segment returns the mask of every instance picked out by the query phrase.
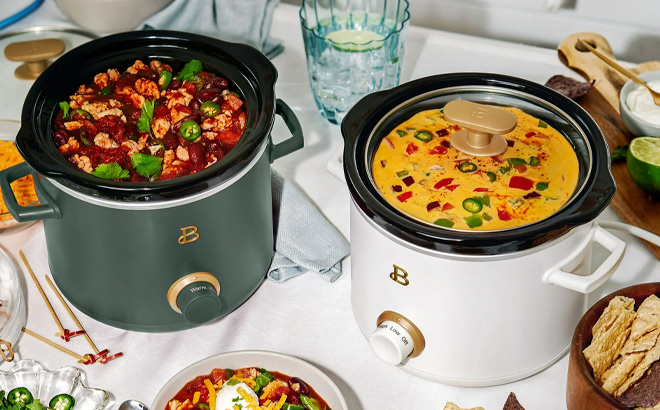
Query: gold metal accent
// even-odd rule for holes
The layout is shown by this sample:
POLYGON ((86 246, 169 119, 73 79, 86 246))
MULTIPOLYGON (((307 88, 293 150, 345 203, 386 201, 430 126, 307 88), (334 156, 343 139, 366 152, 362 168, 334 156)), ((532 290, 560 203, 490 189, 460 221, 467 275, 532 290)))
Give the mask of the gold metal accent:
POLYGON ((24 80, 34 80, 46 69, 49 64, 49 60, 63 53, 65 49, 65 45, 62 40, 55 38, 44 39, 10 43, 4 50, 5 55, 8 60, 22 62, 24 63, 16 69, 15 74, 17 78, 24 80))
POLYGON ((180 228, 183 234, 178 238, 178 244, 184 244, 196 241, 200 236, 198 232, 198 228, 193 225, 180 228))
POLYGON ((466 153, 479 156, 490 156, 503 154, 509 146, 506 140, 502 135, 511 131, 517 126, 517 117, 512 113, 503 109, 488 105, 479 104, 464 100, 454 100, 445 105, 443 112, 446 119, 464 128, 451 136, 451 145, 455 148, 466 153))
POLYGON ((419 356, 425 348, 425 339, 419 328, 411 321, 402 315, 392 311, 385 311, 378 317, 376 325, 378 327, 385 321, 391 321, 396 323, 403 327, 408 332, 412 339, 414 347, 413 350, 408 357, 413 358, 419 356))
POLYGON ((5 361, 9 362, 13 361, 14 357, 14 353, 11 346, 11 343, 7 341, 0 339, 0 355, 5 361))
POLYGON ((185 276, 176 281, 169 289, 167 293, 167 299, 172 309, 178 313, 182 313, 177 304, 177 299, 180 292, 189 285, 196 282, 209 282, 216 290, 216 294, 219 295, 220 291, 220 285, 218 280, 211 273, 205 272, 197 272, 185 276))
POLYGON ((393 265, 394 271, 389 274, 390 278, 394 281, 404 286, 406 286, 410 283, 408 279, 408 275, 407 271, 398 266, 394 264, 393 265))

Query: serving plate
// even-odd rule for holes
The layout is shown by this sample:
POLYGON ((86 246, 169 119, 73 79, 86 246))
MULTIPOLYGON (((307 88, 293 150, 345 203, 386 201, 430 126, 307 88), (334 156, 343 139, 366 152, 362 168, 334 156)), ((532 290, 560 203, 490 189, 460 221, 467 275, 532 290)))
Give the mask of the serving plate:
POLYGON ((261 367, 271 371, 276 371, 287 375, 301 378, 321 396, 333 410, 348 410, 346 402, 340 390, 328 376, 316 367, 298 358, 280 353, 265 351, 234 351, 220 354, 203 359, 185 368, 171 378, 163 387, 156 396, 150 410, 165 410, 168 402, 176 395, 185 384, 200 375, 208 374, 215 368, 229 368, 234 369, 248 367, 261 367))
POLYGON ((83 376, 82 371, 74 367, 69 366, 50 371, 41 366, 38 362, 29 359, 25 359, 18 362, 7 372, 0 372, 0 390, 8 391, 17 387, 25 387, 37 398, 43 403, 48 403, 55 395, 64 393, 72 395, 76 402, 75 406, 76 410, 104 410, 109 402, 109 394, 104 390, 86 387, 82 380, 83 376))

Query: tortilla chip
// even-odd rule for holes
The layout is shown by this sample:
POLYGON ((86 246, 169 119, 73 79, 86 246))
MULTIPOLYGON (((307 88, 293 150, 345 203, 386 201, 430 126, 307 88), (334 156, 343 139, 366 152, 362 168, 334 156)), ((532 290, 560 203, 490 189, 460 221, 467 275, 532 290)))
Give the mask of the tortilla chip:
POLYGON ((586 94, 592 86, 592 83, 583 82, 572 79, 572 78, 561 75, 555 75, 548 80, 545 85, 550 88, 572 99, 580 98, 586 94))
POLYGON ((642 379, 617 399, 625 406, 631 408, 635 407, 647 409, 650 408, 660 408, 660 362, 655 362, 648 370, 642 379))
POLYGON ((646 372, 649 367, 660 359, 660 342, 657 342, 655 346, 646 353, 643 359, 632 371, 629 375, 627 380, 619 387, 615 393, 615 397, 621 396, 626 390, 640 379, 646 372))
MULTIPOLYGON (((630 340, 625 344, 634 343, 645 335, 656 330, 660 330, 660 298, 654 295, 651 295, 644 300, 637 310, 637 316, 631 327, 630 340)), ((624 346, 624 351, 627 349, 624 346)))
MULTIPOLYGON (((650 332, 645 334, 637 339, 636 342, 631 342, 632 338, 632 333, 634 330, 633 328, 637 319, 632 324, 630 336, 624 345, 619 355, 626 355, 632 353, 649 351, 655 346, 657 341, 660 334, 660 329, 654 330, 650 332)), ((638 316, 639 319, 639 313, 638 316)))
POLYGON ((504 405, 503 410, 525 410, 523 406, 521 405, 517 399, 516 395, 512 392, 511 392, 506 401, 504 405))
POLYGON ((636 410, 660 410, 660 402, 658 402, 655 406, 651 407, 638 407, 634 409, 636 410))
POLYGON ((464 409, 460 408, 454 404, 450 402, 447 402, 444 408, 444 410, 485 410, 481 407, 477 407, 468 409, 464 409))
POLYGON ((639 352, 637 353, 633 353, 625 356, 621 356, 621 360, 618 360, 606 373, 602 381, 602 387, 608 394, 613 395, 616 390, 625 382, 631 372, 643 359, 647 352, 639 352))
POLYGON ((618 296, 611 300, 601 316, 593 327, 593 337, 591 343, 583 352, 586 359, 590 364, 592 368, 596 382, 601 384, 604 379, 604 373, 612 364, 618 356, 630 333, 630 327, 636 316, 634 309, 634 299, 618 296))

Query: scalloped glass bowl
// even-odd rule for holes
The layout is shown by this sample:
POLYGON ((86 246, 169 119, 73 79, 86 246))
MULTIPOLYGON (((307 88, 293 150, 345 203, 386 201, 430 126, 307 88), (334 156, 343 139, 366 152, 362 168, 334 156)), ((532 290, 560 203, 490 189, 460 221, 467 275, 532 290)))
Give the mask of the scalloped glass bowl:
POLYGON ((110 398, 109 394, 103 390, 87 387, 82 383, 83 371, 71 366, 63 367, 52 371, 48 371, 35 361, 28 359, 19 360, 8 372, 0 371, 0 390, 8 391, 17 387, 26 387, 36 398, 40 399, 41 403, 46 405, 55 395, 64 393, 72 395, 76 402, 75 406, 76 410, 105 410, 110 398))

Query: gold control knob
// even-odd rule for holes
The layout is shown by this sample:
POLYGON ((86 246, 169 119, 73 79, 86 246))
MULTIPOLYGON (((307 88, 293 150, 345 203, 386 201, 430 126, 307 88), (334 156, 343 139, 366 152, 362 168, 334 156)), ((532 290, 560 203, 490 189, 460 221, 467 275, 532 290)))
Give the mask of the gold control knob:
POLYGON ((479 104, 464 100, 454 100, 445 105, 443 112, 446 119, 464 128, 451 136, 451 145, 455 148, 468 154, 479 156, 491 156, 503 154, 509 146, 506 140, 502 135, 511 131, 517 126, 517 117, 512 113, 503 109, 487 105, 479 104))
POLYGON ((421 354, 425 347, 425 338, 417 326, 404 316, 392 311, 385 311, 377 318, 377 329, 369 336, 369 342, 373 352, 382 360, 387 363, 393 365, 397 365, 407 358, 417 357, 421 354))
POLYGON ((11 43, 7 46, 4 51, 6 58, 11 61, 25 62, 15 70, 15 76, 20 79, 25 80, 34 80, 47 68, 50 59, 54 58, 63 53, 65 49, 65 45, 62 40, 54 38, 45 39, 11 43))
POLYGON ((181 314, 187 322, 195 324, 202 324, 216 318, 222 307, 221 301, 219 297, 220 289, 220 285, 217 279, 211 274, 207 272, 197 272, 183 277, 176 281, 169 289, 167 295, 167 300, 174 311, 181 314))

